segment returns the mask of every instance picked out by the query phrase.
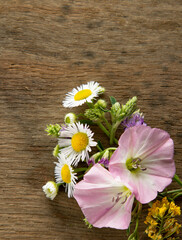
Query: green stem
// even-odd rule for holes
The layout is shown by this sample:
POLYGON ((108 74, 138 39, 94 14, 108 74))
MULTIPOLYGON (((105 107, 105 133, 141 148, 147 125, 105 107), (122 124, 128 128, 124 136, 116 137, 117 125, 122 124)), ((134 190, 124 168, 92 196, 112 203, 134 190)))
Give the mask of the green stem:
MULTIPOLYGON (((165 195, 164 193, 158 193, 158 197, 159 195, 162 199, 165 195)), ((174 201, 173 200, 171 197, 167 196, 167 197, 170 201, 174 201)))
POLYGON ((112 126, 110 133, 110 145, 114 145, 113 144, 115 138, 115 134, 118 127, 120 123, 120 121, 119 121, 114 124, 112 126))
POLYGON ((78 119, 80 117, 84 117, 86 116, 82 113, 76 115, 78 119))
POLYGON ((182 192, 182 189, 178 189, 174 190, 166 191, 159 193, 163 196, 164 196, 168 194, 179 193, 177 192, 182 192))
POLYGON ((137 239, 138 239, 138 229, 139 219, 137 216, 136 222, 135 229, 133 233, 129 236, 128 240, 137 239))
POLYGON ((74 171, 75 173, 82 172, 86 171, 88 169, 86 168, 78 168, 74 169, 74 171))
POLYGON ((159 231, 158 235, 160 235, 161 232, 163 228, 163 217, 161 220, 159 231))
POLYGON ((111 125, 105 117, 103 115, 103 118, 102 118, 104 121, 106 125, 110 132, 112 127, 111 125))
POLYGON ((177 174, 175 174, 173 179, 181 186, 182 186, 182 182, 179 178, 177 174))
MULTIPOLYGON (((105 134, 110 138, 110 133, 109 132, 104 126, 101 122, 98 122, 96 123, 105 134)), ((116 144, 118 145, 118 140, 115 138, 113 139, 116 144)))
POLYGON ((109 132, 104 126, 101 122, 97 122, 97 124, 104 133, 109 137, 110 137, 110 133, 109 132))
POLYGON ((110 145, 114 144, 113 143, 116 130, 117 129, 112 126, 110 134, 110 145))
POLYGON ((106 149, 103 151, 110 150, 108 151, 112 150, 110 151, 114 150, 114 151, 118 148, 115 147, 111 147, 106 149))
POLYGON ((175 190, 168 191, 165 193, 169 194, 174 193, 182 192, 182 189, 177 189, 175 190))
POLYGON ((178 197, 182 196, 182 193, 180 193, 176 194, 173 198, 174 201, 177 197, 178 197))
POLYGON ((77 176, 78 179, 82 178, 84 175, 84 174, 77 176))
POLYGON ((136 205, 132 212, 132 216, 136 216, 135 215, 138 210, 138 208, 139 202, 137 201, 136 205))
MULTIPOLYGON (((110 138, 110 133, 109 132, 104 126, 101 122, 97 122, 97 124, 104 133, 110 138)), ((118 144, 118 140, 115 138, 113 139, 116 144, 118 144)))
POLYGON ((93 108, 94 105, 92 104, 94 103, 86 102, 89 108, 93 108))
POLYGON ((60 183, 57 183, 57 185, 58 187, 64 184, 64 182, 60 183))
POLYGON ((101 153, 102 151, 103 150, 99 147, 98 143, 96 146, 101 153))

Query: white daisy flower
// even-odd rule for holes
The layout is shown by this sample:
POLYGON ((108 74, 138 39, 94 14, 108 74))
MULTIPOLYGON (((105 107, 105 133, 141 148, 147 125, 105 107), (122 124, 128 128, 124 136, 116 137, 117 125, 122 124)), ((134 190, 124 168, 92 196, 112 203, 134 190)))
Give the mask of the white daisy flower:
POLYGON ((92 102, 92 100, 96 98, 99 94, 103 93, 102 91, 102 87, 99 86, 99 83, 92 81, 86 84, 82 84, 82 85, 76 88, 75 88, 70 92, 66 94, 66 97, 64 101, 63 102, 63 106, 66 107, 70 108, 82 105, 83 104, 86 102, 92 102))
POLYGON ((66 160, 64 155, 63 154, 59 154, 58 157, 58 161, 60 162, 55 162, 56 165, 55 170, 55 178, 57 183, 65 183, 66 185, 65 191, 68 192, 68 196, 69 198, 73 196, 74 187, 76 184, 76 178, 77 180, 76 174, 71 166, 70 162, 66 160))
POLYGON ((44 192, 46 195, 46 197, 51 199, 52 201, 56 196, 58 191, 58 187, 56 183, 52 181, 48 181, 42 188, 44 192))
POLYGON ((90 152, 92 146, 96 146, 97 144, 92 137, 93 137, 94 134, 89 128, 86 124, 84 125, 78 122, 69 125, 61 130, 59 138, 58 143, 61 149, 61 153, 63 153, 66 157, 70 159, 71 164, 75 165, 76 166, 80 160, 84 161, 86 159, 88 162, 89 156, 88 152, 90 152))

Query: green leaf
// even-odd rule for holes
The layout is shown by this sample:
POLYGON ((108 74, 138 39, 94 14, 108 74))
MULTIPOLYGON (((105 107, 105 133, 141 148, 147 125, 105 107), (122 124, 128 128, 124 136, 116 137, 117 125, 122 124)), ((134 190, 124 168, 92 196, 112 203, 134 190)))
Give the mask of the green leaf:
POLYGON ((104 150, 104 148, 100 140, 96 143, 98 143, 98 145, 102 150, 103 152, 104 150))
POLYGON ((116 103, 117 102, 115 98, 112 96, 110 96, 110 100, 112 105, 116 103))

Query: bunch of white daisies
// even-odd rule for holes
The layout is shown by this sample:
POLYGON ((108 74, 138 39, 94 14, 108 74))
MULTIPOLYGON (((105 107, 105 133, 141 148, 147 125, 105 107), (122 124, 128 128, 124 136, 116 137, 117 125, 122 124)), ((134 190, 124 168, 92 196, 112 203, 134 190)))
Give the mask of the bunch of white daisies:
MULTIPOLYGON (((73 196, 74 187, 78 178, 77 175, 78 172, 85 172, 88 168, 81 168, 73 169, 73 166, 77 168, 79 161, 86 161, 88 164, 89 158, 89 152, 91 152, 91 148, 97 145, 93 138, 94 133, 90 129, 87 123, 84 124, 80 122, 86 122, 88 120, 82 121, 84 120, 78 121, 79 117, 72 113, 68 113, 64 118, 64 125, 60 126, 59 124, 53 125, 49 125, 46 130, 48 134, 54 136, 58 138, 58 144, 53 151, 53 155, 58 158, 58 162, 56 162, 55 172, 55 176, 56 182, 50 181, 45 185, 43 186, 43 190, 48 198, 53 200, 57 194, 60 185, 65 184, 65 191, 68 192, 68 198, 73 196)), ((93 81, 75 88, 65 96, 67 97, 65 99, 63 102, 63 106, 67 108, 77 107, 85 103, 92 104, 96 97, 105 92, 105 88, 98 86, 100 85, 96 82, 93 81)))

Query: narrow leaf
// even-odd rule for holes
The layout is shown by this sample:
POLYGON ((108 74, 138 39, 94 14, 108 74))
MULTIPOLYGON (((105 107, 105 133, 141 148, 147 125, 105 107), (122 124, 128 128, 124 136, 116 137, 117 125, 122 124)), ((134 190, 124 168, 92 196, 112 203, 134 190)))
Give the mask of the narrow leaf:
POLYGON ((104 150, 104 148, 100 140, 96 143, 98 143, 98 145, 102 150, 103 152, 104 150))
POLYGON ((112 105, 116 103, 117 102, 115 98, 112 96, 110 96, 110 100, 112 105))

